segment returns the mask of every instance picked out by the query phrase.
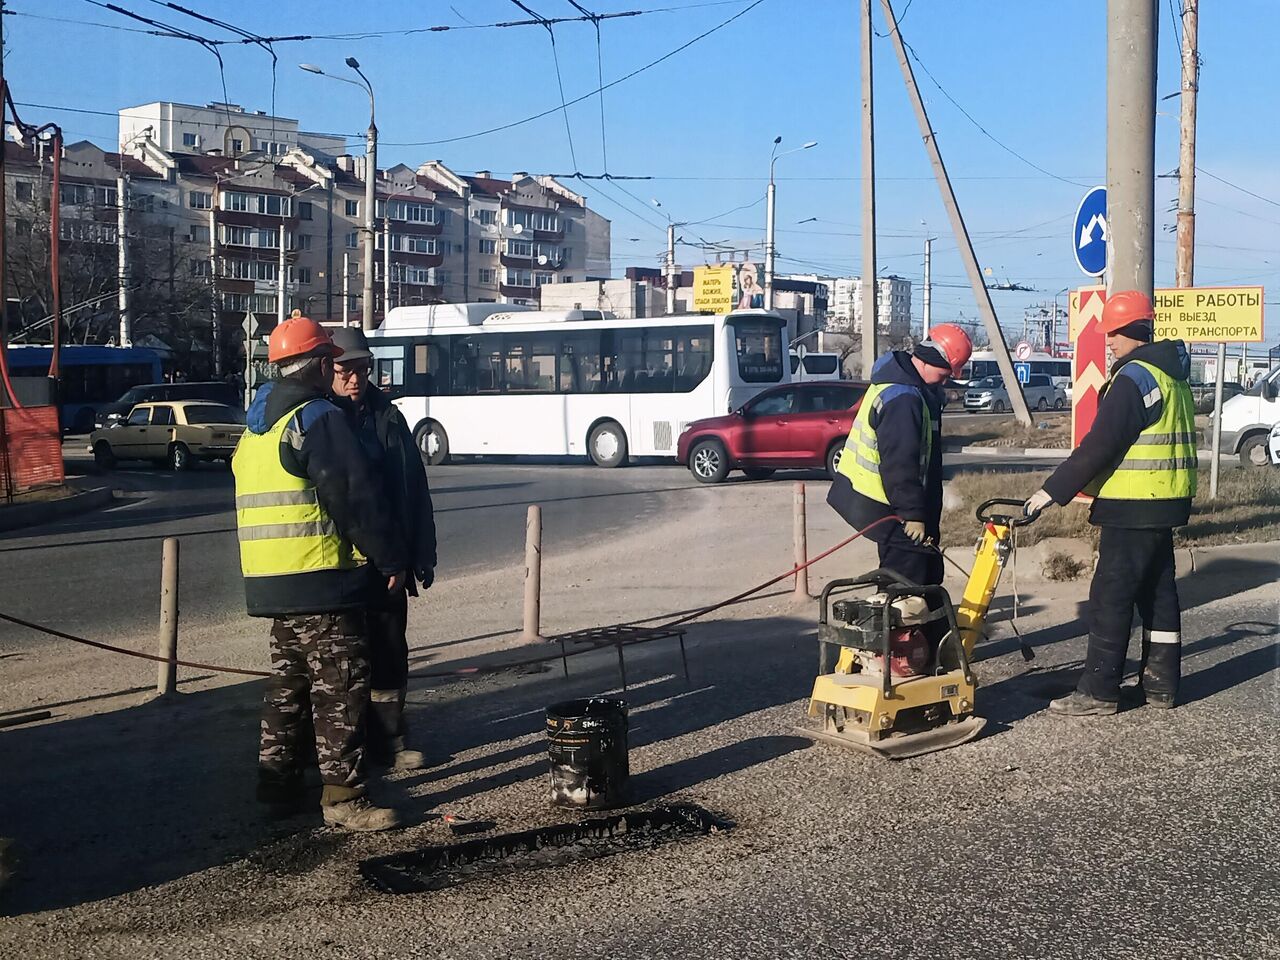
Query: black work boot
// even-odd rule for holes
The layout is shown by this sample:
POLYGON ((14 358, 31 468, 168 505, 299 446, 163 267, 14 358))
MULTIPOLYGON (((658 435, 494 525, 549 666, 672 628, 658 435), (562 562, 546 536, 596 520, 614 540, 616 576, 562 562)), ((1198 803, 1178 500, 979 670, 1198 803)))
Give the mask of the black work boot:
POLYGON ((1050 701, 1049 707, 1050 712, 1058 715, 1078 717, 1112 715, 1118 712, 1118 702, 1102 700, 1077 690, 1064 697, 1050 701))
POLYGON ((422 769, 426 764, 425 756, 421 752, 407 748, 405 736, 407 728, 404 718, 405 689, 389 691, 371 690, 370 710, 368 717, 366 755, 371 766, 397 771, 422 769))
POLYGON ((1148 654, 1142 670, 1140 684, 1147 704, 1160 709, 1174 708, 1180 681, 1181 644, 1179 633, 1172 631, 1144 631, 1144 639, 1148 644, 1148 654))
POLYGON ((306 786, 301 771, 295 770, 283 774, 264 767, 259 767, 256 795, 258 801, 266 806, 268 816, 273 819, 285 819, 301 813, 305 805, 306 786))

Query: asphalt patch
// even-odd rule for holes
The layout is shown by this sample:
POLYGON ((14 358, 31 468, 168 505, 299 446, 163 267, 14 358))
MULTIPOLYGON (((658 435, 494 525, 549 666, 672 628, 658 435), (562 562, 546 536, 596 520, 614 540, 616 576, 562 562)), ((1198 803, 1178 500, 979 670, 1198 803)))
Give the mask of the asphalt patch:
POLYGON ((695 805, 681 804, 564 824, 368 859, 360 863, 361 874, 374 888, 389 894, 420 893, 455 886, 476 879, 510 874, 518 871, 562 866, 627 853, 652 849, 665 844, 710 836, 731 829, 734 824, 695 805))

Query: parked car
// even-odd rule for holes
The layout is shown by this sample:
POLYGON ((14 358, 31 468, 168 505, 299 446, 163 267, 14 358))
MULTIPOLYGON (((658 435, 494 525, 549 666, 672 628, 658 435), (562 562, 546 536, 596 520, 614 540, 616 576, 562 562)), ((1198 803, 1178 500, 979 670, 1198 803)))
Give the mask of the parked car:
MULTIPOLYGON (((1196 413, 1209 413, 1214 409, 1216 384, 1194 381, 1190 381, 1189 386, 1192 392, 1196 413)), ((1223 385, 1223 403, 1246 392, 1245 387, 1240 383, 1233 381, 1225 381, 1223 385)))
POLYGON ((90 436, 90 449, 98 466, 109 470, 118 460, 150 460, 166 464, 175 471, 187 469, 197 461, 223 460, 229 463, 244 426, 244 414, 234 407, 202 401, 182 401, 178 402, 144 403, 135 406, 124 420, 111 427, 95 430, 90 436))
POLYGON ((765 479, 779 468, 823 468, 834 478, 839 458, 867 384, 850 381, 823 381, 783 385, 764 391, 731 414, 692 422, 678 439, 677 458, 702 483, 721 483, 732 469, 741 469, 750 479, 765 479))
MULTIPOLYGON (((964 404, 965 411, 987 411, 1002 413, 1012 408, 1008 392, 1001 377, 991 376, 973 382, 965 393, 964 404)), ((1063 388, 1056 386, 1047 374, 1030 374, 1028 383, 1023 386, 1023 392, 1029 407, 1042 411, 1049 409, 1062 410, 1067 406, 1067 396, 1063 388)))
POLYGON ((98 414, 97 425, 108 427, 124 419, 137 404, 168 401, 201 400, 237 408, 242 406, 244 400, 232 384, 220 381, 159 383, 138 385, 129 389, 116 401, 103 405, 98 414))

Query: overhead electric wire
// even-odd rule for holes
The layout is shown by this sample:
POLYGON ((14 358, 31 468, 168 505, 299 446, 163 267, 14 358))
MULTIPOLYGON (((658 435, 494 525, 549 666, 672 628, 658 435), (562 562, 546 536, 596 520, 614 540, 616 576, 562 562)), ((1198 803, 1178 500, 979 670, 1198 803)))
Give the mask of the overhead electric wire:
POLYGON ((655 67, 731 24, 767 1, 753 0, 747 6, 730 17, 697 35, 674 49, 626 74, 582 95, 527 117, 469 134, 429 141, 411 141, 389 142, 385 146, 432 146, 454 143, 477 138, 515 128, 545 117, 560 110, 584 101, 606 90, 623 83, 655 67))
POLYGON ((602 160, 602 169, 608 174, 607 139, 606 134, 603 86, 602 42, 600 24, 601 18, 573 0, 566 1, 591 21, 595 31, 597 62, 597 79, 600 90, 599 95, 599 105, 601 136, 602 160))
POLYGON ((1197 165, 1196 171, 1216 181, 1263 202, 1273 206, 1280 207, 1280 202, 1263 196, 1216 175, 1197 165))
POLYGON ((899 30, 899 37, 912 58, 934 85, 948 101, 986 137, 1002 149, 1028 166, 1053 179, 1078 187, 1088 187, 1090 184, 1074 181, 1051 172, 1035 163, 994 136, 965 109, 940 83, 932 74, 911 45, 901 35, 899 30))

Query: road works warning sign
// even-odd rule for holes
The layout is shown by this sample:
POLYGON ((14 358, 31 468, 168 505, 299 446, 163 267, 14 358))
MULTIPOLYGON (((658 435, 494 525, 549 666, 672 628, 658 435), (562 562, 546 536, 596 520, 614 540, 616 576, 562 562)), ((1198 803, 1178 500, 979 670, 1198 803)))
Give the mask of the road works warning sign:
POLYGON ((1155 339, 1179 339, 1189 342, 1221 342, 1234 343, 1261 342, 1263 338, 1263 286, 1209 288, 1208 287, 1164 289, 1155 291, 1155 339))

